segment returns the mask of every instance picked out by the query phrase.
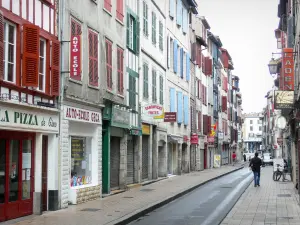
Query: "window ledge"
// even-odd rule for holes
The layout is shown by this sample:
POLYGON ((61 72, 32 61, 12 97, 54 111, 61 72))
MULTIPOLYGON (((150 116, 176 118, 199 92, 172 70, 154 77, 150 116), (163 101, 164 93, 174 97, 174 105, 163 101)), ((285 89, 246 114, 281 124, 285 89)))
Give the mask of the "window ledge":
MULTIPOLYGON (((120 21, 116 16, 116 20, 120 25, 124 26, 124 22, 120 21)), ((124 19, 124 18, 123 17, 123 19, 124 19)))
POLYGON ((124 99, 125 98, 124 94, 117 94, 117 96, 124 99))
POLYGON ((82 81, 74 80, 76 79, 69 78, 68 80, 71 82, 82 85, 83 84, 82 81))
POLYGON ((114 95, 116 94, 112 91, 114 90, 106 89, 106 93, 107 92, 114 95))
POLYGON ((112 13, 108 11, 108 10, 103 7, 103 9, 106 13, 112 17, 112 13))
POLYGON ((94 86, 90 84, 88 84, 88 87, 92 89, 99 90, 99 86, 94 86))

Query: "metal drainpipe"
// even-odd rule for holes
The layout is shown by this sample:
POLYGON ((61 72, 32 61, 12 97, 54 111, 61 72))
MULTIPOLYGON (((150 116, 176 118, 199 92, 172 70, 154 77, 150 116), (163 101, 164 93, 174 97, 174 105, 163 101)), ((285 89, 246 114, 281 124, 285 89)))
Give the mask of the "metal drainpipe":
MULTIPOLYGON (((64 37, 63 33, 64 29, 64 18, 65 2, 66 1, 63 0, 59 1, 59 15, 58 20, 59 18, 58 37, 61 44, 60 51, 60 71, 63 71, 64 67, 64 60, 63 62, 64 56, 63 46, 64 42, 64 37)), ((61 198, 61 192, 62 194, 61 187, 61 176, 62 172, 61 159, 61 141, 60 143, 61 137, 61 116, 59 116, 59 125, 60 123, 59 130, 59 138, 58 157, 58 180, 59 200, 59 207, 60 209, 62 205, 61 198)), ((58 103, 58 107, 60 111, 60 113, 62 113, 61 109, 62 109, 63 102, 64 88, 64 80, 63 73, 60 72, 60 80, 61 82, 59 99, 58 103)))

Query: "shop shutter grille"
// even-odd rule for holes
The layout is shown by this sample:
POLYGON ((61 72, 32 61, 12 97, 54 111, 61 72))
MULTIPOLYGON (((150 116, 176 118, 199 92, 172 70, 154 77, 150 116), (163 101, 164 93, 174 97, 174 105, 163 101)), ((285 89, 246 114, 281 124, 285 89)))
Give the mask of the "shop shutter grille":
POLYGON ((119 178, 120 160, 120 138, 118 137, 111 137, 110 144, 111 144, 110 149, 110 183, 111 189, 118 189, 119 187, 119 178))
POLYGON ((169 143, 168 146, 168 174, 173 174, 172 163, 173 156, 172 155, 173 150, 172 146, 173 147, 171 143, 169 143))
POLYGON ((127 145, 127 184, 133 184, 134 182, 134 147, 133 140, 128 140, 127 145))
POLYGON ((200 149, 200 170, 204 170, 204 149, 200 149))
POLYGON ((149 156, 148 157, 149 145, 149 136, 143 136, 142 141, 142 179, 144 180, 148 179, 148 162, 149 164, 148 160, 149 156))
POLYGON ((196 169, 196 146, 191 146, 190 161, 191 171, 195 171, 196 169))

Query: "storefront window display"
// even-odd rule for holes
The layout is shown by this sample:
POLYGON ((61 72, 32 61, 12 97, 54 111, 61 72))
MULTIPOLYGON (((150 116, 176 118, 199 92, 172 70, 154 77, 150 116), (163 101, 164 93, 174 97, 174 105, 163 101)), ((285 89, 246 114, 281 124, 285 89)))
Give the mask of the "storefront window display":
POLYGON ((72 187, 84 185, 93 183, 92 182, 92 164, 91 143, 91 138, 81 137, 71 137, 71 185, 72 187))

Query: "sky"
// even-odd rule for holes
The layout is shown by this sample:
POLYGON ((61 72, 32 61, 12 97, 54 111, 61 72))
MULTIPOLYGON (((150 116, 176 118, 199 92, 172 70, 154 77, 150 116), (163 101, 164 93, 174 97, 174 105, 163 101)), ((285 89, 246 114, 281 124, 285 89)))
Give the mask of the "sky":
POLYGON ((260 112, 265 106, 267 102, 265 96, 272 87, 274 83, 267 66, 272 56, 272 52, 278 52, 274 30, 278 27, 279 19, 277 16, 277 11, 279 0, 198 0, 199 14, 205 17, 210 25, 212 33, 219 36, 223 44, 223 47, 227 49, 232 58, 234 65, 233 75, 240 76, 240 90, 242 94, 243 106, 243 113, 260 112))

